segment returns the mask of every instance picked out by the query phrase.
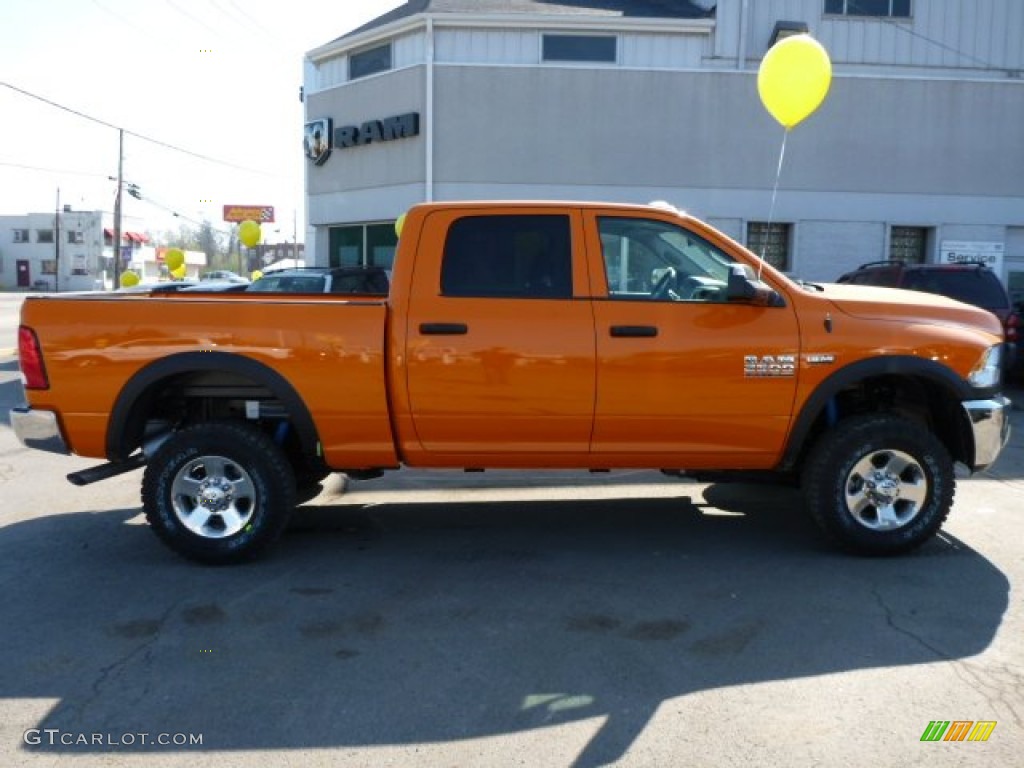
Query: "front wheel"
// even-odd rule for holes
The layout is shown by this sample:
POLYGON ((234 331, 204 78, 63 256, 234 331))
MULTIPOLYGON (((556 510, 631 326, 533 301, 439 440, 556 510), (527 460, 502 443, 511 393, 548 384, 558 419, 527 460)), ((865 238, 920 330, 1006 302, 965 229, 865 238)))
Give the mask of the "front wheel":
POLYGON ((844 548, 859 554, 876 555, 896 554, 916 548, 937 533, 951 510, 955 489, 955 477, 953 463, 944 445, 920 424, 894 415, 875 414, 853 417, 841 423, 820 438, 812 448, 802 479, 806 505, 820 527, 844 548))
POLYGON ((143 476, 142 499, 147 520, 160 539, 173 550, 190 559, 209 564, 226 564, 248 559, 260 553, 280 536, 295 505, 296 487, 294 474, 285 454, 268 436, 250 425, 233 422, 213 422, 192 425, 175 433, 164 442, 150 460, 143 476))

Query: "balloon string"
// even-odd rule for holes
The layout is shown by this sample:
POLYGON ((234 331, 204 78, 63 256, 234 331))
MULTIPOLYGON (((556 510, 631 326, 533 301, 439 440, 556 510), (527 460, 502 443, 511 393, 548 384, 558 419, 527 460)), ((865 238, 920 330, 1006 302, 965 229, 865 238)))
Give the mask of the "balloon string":
POLYGON ((760 282, 762 269, 765 262, 765 257, 773 220, 777 194, 784 158, 789 128, 786 128, 784 132, 778 160, 777 168, 772 193, 768 218, 766 230, 763 237, 761 247, 760 259, 757 278, 760 282))

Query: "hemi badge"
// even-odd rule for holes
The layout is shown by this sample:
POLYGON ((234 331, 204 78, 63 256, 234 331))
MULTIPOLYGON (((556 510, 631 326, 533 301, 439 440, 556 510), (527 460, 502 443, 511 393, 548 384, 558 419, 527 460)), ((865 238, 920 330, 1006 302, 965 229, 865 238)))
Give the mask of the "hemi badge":
POLYGON ((835 362, 835 354, 809 354, 805 356, 805 362, 809 365, 829 365, 835 362))

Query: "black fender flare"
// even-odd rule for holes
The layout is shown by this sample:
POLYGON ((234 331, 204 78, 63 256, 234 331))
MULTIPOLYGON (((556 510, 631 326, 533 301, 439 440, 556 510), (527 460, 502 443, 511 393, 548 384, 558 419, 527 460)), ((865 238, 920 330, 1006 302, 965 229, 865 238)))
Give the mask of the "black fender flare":
POLYGON ((948 394, 951 400, 959 402, 986 397, 994 393, 994 389, 974 389, 954 371, 941 363, 924 358, 907 355, 894 355, 864 359, 849 364, 826 377, 803 404, 793 423, 779 466, 782 470, 791 470, 795 468, 813 426, 829 406, 838 393, 868 379, 889 376, 926 380, 948 394))
POLYGON ((108 422, 106 438, 106 453, 109 461, 124 461, 142 441, 141 427, 130 432, 129 427, 135 423, 136 409, 146 403, 141 399, 156 384, 175 375, 209 371, 222 371, 241 375, 268 389, 287 409, 303 450, 307 454, 316 456, 319 440, 315 424, 309 410, 293 385, 282 375, 264 363, 238 354, 214 351, 206 352, 193 351, 170 355, 148 364, 134 374, 126 383, 117 397, 108 422))

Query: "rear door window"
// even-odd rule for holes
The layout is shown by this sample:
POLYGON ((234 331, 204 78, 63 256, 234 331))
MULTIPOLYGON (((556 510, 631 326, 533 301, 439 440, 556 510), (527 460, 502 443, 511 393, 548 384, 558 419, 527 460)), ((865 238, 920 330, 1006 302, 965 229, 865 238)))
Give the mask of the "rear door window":
POLYGON ((453 297, 551 298, 570 298, 573 292, 570 220, 567 215, 525 214, 521 215, 487 215, 463 217, 454 222, 447 233, 441 271, 441 291, 443 295, 453 297))

